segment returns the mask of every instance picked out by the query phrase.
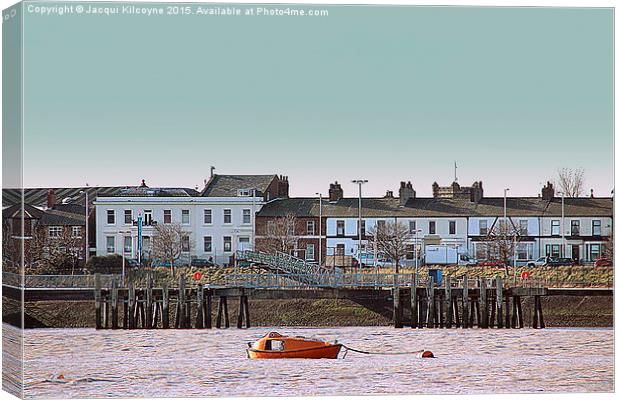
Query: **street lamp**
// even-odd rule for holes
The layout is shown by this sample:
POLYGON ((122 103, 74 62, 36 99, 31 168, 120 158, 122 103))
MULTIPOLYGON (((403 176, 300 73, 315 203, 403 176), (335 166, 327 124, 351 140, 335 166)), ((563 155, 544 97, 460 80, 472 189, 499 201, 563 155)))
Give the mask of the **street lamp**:
POLYGON ((322 193, 318 192, 314 194, 319 195, 319 265, 322 265, 322 193))
POLYGON ((418 274, 419 264, 417 248, 418 244, 418 233, 423 231, 420 229, 415 229, 414 232, 414 249, 415 269, 415 275, 417 280, 418 274))
POLYGON ((358 269, 361 262, 361 253, 362 231, 362 185, 368 182, 368 180, 363 180, 359 179, 357 180, 352 180, 352 183, 357 184, 359 189, 359 208, 358 231, 358 269))
POLYGON ((122 280, 122 284, 124 285, 125 279, 126 256, 125 255, 125 243, 124 238, 125 238, 124 234, 130 234, 131 236, 131 231, 118 231, 117 233, 121 236, 121 240, 122 260, 122 277, 121 275, 122 280))
POLYGON ((85 236, 84 234, 85 240, 85 250, 84 261, 86 266, 86 262, 87 263, 89 255, 89 236, 88 227, 89 229, 88 221, 89 211, 88 213, 89 205, 88 196, 88 192, 84 190, 83 190, 78 193, 83 194, 85 194, 85 236))
MULTIPOLYGON (((507 193, 510 189, 505 187, 504 191, 503 202, 503 228, 504 246, 508 245, 507 244, 506 242, 507 240, 507 230, 508 226, 507 219, 507 193)), ((513 253, 513 262, 516 272, 516 260, 513 253)), ((508 254, 506 254, 506 257, 508 257, 508 254)), ((514 239, 513 241, 513 246, 514 244, 514 239)), ((514 248, 513 251, 514 253, 514 248)))

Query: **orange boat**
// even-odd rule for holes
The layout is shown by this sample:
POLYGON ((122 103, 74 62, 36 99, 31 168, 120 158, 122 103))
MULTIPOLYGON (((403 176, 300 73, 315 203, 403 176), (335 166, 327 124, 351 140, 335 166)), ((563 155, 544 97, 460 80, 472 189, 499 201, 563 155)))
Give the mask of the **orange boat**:
POLYGON ((249 358, 254 359, 304 358, 315 359, 327 358, 332 359, 336 359, 343 344, 325 342, 320 340, 307 338, 299 336, 291 337, 286 337, 276 332, 271 332, 253 343, 248 343, 247 353, 249 358))

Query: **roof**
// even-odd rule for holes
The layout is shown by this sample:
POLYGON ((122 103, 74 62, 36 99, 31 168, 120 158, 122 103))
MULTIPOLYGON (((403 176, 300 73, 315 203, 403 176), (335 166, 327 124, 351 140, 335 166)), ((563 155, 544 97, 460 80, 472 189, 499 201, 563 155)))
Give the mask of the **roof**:
MULTIPOLYGON (((2 218, 5 219, 19 217, 22 209, 21 204, 18 203, 6 208, 2 210, 2 218)), ((26 218, 40 219, 44 213, 43 211, 28 204, 24 204, 23 210, 24 209, 26 213, 25 219, 26 218)))
POLYGON ((271 183, 277 176, 276 174, 266 175, 224 175, 214 174, 200 195, 206 197, 234 197, 238 195, 238 189, 256 189, 258 193, 256 194, 261 194, 265 192, 271 183))
POLYGON ((76 226, 85 225, 85 219, 83 214, 79 214, 55 210, 47 210, 40 219, 39 224, 41 226, 76 226))
MULTIPOLYGON (((62 203, 63 199, 70 198, 72 203, 84 203, 84 194, 81 194, 80 191, 86 191, 89 196, 89 202, 91 205, 97 196, 113 196, 119 191, 129 186, 115 186, 113 187, 85 187, 63 188, 24 188, 24 203, 37 207, 43 208, 47 206, 47 197, 49 189, 53 189, 58 203, 62 203)), ((2 202, 4 208, 12 205, 21 203, 21 193, 22 189, 16 188, 11 189, 2 189, 2 202)))
POLYGON ((194 189, 186 188, 154 188, 143 186, 122 189, 115 195, 119 197, 194 197, 199 195, 199 192, 194 189))
MULTIPOLYGON (((464 199, 432 198, 414 198, 409 200, 404 207, 399 207, 399 198, 362 198, 362 216, 369 218, 408 217, 495 217, 503 215, 503 197, 495 198, 483 198, 478 204, 464 199)), ((555 199, 551 202, 537 197, 520 197, 518 198, 506 198, 507 208, 506 212, 508 216, 530 216, 534 217, 555 216, 562 216, 561 199, 555 199)), ((319 217, 319 203, 317 198, 289 198, 287 199, 277 199, 264 205, 257 215, 261 217, 272 217, 281 216, 291 213, 299 217, 308 216, 319 217)), ((564 215, 570 217, 613 216, 613 203, 611 198, 565 198, 564 215)), ((322 213, 323 217, 357 217, 359 213, 359 198, 343 198, 336 202, 323 201, 322 213)))

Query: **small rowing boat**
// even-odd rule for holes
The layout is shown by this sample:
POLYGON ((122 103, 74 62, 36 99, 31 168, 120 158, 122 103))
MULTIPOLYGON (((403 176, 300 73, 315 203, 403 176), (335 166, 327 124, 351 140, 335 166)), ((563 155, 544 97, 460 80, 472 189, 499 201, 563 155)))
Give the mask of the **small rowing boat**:
POLYGON ((283 358, 336 359, 343 345, 335 342, 331 343, 316 339, 312 339, 299 336, 284 336, 276 332, 271 332, 253 343, 248 343, 247 353, 249 358, 254 359, 276 359, 283 358))

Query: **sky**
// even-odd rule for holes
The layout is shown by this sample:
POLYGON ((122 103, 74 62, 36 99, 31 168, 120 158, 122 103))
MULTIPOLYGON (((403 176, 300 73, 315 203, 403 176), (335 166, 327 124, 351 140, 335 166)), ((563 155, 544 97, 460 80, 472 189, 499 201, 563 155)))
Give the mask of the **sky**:
POLYGON ((319 191, 326 193, 330 182, 340 181, 347 196, 357 195, 352 179, 367 179, 364 194, 380 196, 387 190, 397 190, 400 181, 411 181, 419 196, 430 196, 433 181, 443 186, 453 182, 455 161, 461 186, 482 179, 486 196, 501 196, 506 186, 512 195, 537 196, 544 182, 554 177, 560 167, 584 168, 587 192, 608 196, 613 187, 613 17, 611 9, 345 6, 319 6, 330 11, 327 17, 76 15, 40 15, 26 12, 24 22, 24 185, 28 187, 138 185, 143 178, 149 186, 202 186, 212 165, 219 174, 281 174, 289 176, 291 196, 312 196, 319 191))

